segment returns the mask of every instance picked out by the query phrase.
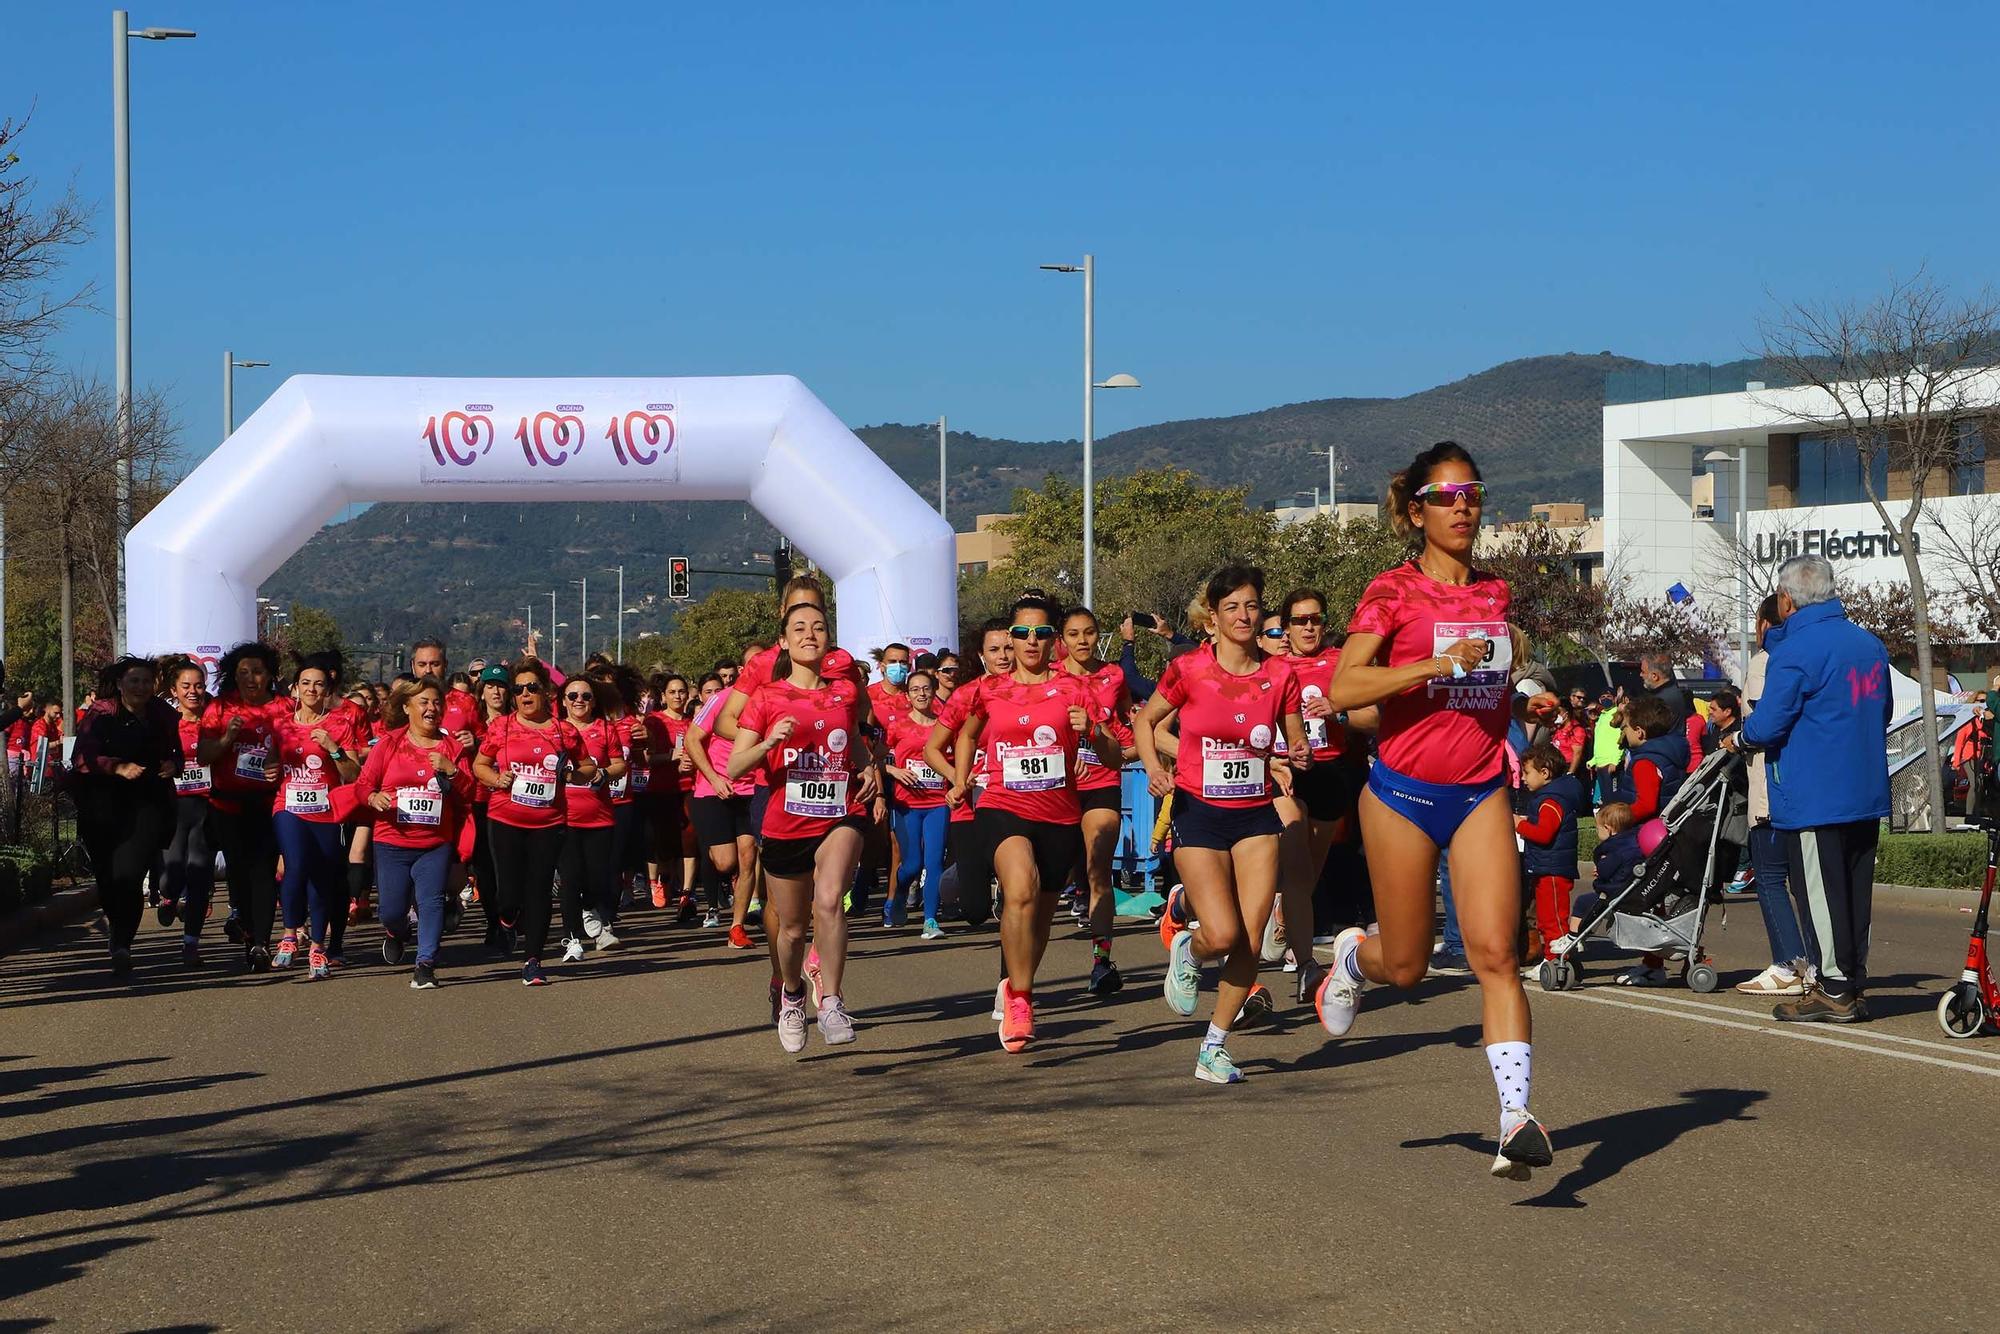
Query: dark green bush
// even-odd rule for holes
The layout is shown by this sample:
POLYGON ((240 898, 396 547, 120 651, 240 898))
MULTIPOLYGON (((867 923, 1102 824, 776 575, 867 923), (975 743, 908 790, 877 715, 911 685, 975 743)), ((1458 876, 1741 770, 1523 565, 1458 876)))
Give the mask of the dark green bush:
POLYGON ((1945 888, 1975 888, 1982 884, 1987 846, 1984 835, 1969 833, 1941 834, 1883 834, 1876 861, 1875 877, 1876 883, 1945 888))

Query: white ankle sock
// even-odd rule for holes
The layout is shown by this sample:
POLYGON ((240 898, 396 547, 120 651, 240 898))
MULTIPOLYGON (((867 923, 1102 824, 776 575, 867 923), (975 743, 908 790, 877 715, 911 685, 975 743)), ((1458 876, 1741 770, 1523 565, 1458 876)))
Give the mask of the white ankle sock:
POLYGON ((1228 1033, 1213 1023, 1208 1025, 1202 1045, 1203 1049, 1220 1048, 1225 1045, 1228 1033))
POLYGON ((1503 1134, 1528 1111, 1531 1085, 1532 1061, 1532 1046, 1525 1042, 1501 1042, 1486 1046, 1485 1050, 1501 1105, 1503 1134))

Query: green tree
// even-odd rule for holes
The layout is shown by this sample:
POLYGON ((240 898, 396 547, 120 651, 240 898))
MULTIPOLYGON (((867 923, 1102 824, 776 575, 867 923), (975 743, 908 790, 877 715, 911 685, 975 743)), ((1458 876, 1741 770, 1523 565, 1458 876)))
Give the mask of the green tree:
POLYGON ((341 652, 345 641, 338 623, 330 613, 315 607, 295 602, 290 609, 289 618, 273 637, 281 652, 299 657, 325 652, 341 652))
POLYGON ((1588 641, 1603 623, 1606 607, 1605 588, 1578 577, 1577 563, 1583 534, 1564 535, 1545 523, 1532 523, 1508 533, 1479 558, 1479 566, 1507 580, 1511 596, 1510 621, 1530 635, 1538 660, 1559 665, 1590 660, 1588 641))
MULTIPOLYGON (((775 639, 778 629, 776 599, 771 591, 721 587, 682 612, 672 632, 666 637, 665 663, 693 679, 710 670, 718 660, 738 660, 745 643, 768 644, 775 639)), ((647 641, 650 656, 653 641, 647 641)))
POLYGON ((1267 573, 1267 598, 1274 604, 1293 588, 1313 588, 1328 597, 1327 621, 1336 633, 1344 631, 1370 581, 1413 554, 1414 544, 1396 534, 1381 518, 1358 518, 1343 524, 1329 514, 1278 531, 1267 573))

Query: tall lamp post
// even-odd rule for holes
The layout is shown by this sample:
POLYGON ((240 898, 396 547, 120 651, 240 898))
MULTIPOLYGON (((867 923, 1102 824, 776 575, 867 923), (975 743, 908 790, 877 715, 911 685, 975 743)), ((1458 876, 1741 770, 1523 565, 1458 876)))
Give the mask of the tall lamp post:
POLYGON ((112 14, 114 127, 115 334, 117 463, 115 471, 115 514, 118 570, 117 585, 118 620, 113 651, 125 652, 128 617, 128 583, 124 559, 124 539, 131 525, 131 423, 132 403, 129 91, 128 43, 133 37, 153 41, 196 37, 194 30, 156 27, 130 31, 127 11, 120 9, 112 14))
POLYGON ((941 414, 938 420, 938 446, 939 468, 938 508, 941 517, 945 518, 948 524, 947 485, 947 427, 945 415, 941 414))
POLYGON ((1337 512, 1338 499, 1337 494, 1337 453, 1332 445, 1325 449, 1308 451, 1311 456, 1325 456, 1328 463, 1328 477, 1326 491, 1328 510, 1337 512))
POLYGON ((602 571, 607 573, 616 572, 617 578, 616 655, 621 664, 624 660, 623 641, 623 618, 626 613, 623 591, 624 565, 614 567, 607 567, 602 571))
POLYGON ((579 632, 582 639, 579 650, 580 660, 588 658, 588 617, 587 594, 587 575, 581 579, 573 582, 580 586, 580 597, 579 632))
POLYGON ((1084 286, 1083 315, 1083 398, 1082 486, 1083 606, 1094 606, 1094 392, 1098 389, 1139 388, 1141 382, 1127 374, 1115 375, 1100 383, 1094 380, 1094 256, 1086 253, 1081 264, 1045 264, 1038 266, 1043 270, 1064 273, 1082 273, 1084 286))
POLYGON ((1738 578, 1738 646, 1741 674, 1739 681, 1747 679, 1751 648, 1749 568, 1750 555, 1747 518, 1748 483, 1747 478, 1748 451, 1739 445, 1735 455, 1720 449, 1708 451, 1703 457, 1704 464, 1735 462, 1737 469, 1737 482, 1733 499, 1733 523, 1737 548, 1735 555, 1738 578))
POLYGON ((224 427, 223 440, 227 440, 234 430, 233 393, 233 371, 237 368, 260 368, 269 366, 270 362, 263 360, 234 360, 232 351, 224 350, 222 407, 224 427))

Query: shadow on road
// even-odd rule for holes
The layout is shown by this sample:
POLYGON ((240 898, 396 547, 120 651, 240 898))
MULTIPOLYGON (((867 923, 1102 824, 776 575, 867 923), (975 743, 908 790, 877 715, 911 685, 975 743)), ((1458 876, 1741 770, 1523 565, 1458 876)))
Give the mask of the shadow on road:
MULTIPOLYGON (((1612 1114, 1550 1132, 1560 1167, 1564 1155, 1586 1146, 1582 1159, 1556 1180, 1546 1193, 1518 1201, 1521 1206, 1551 1208, 1587 1208, 1582 1192, 1614 1177, 1626 1167, 1664 1149, 1689 1132, 1730 1121, 1752 1121, 1749 1108, 1769 1097, 1768 1091, 1726 1088, 1683 1090, 1677 1102, 1612 1114)), ((1444 1136, 1406 1141, 1400 1146, 1409 1149, 1456 1147, 1484 1156, 1494 1151, 1494 1140, 1483 1135, 1458 1133, 1444 1136)))

